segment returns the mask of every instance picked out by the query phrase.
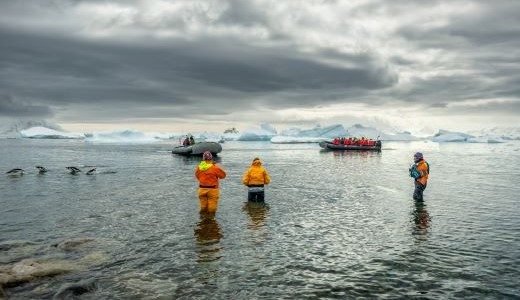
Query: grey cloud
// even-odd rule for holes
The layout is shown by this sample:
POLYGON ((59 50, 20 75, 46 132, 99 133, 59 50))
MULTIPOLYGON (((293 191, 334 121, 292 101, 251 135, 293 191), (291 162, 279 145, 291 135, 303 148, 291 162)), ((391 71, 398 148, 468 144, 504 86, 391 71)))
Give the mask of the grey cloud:
POLYGON ((27 103, 20 101, 15 101, 12 96, 4 94, 0 94, 0 116, 13 117, 49 117, 53 115, 51 108, 47 106, 35 105, 27 103))
POLYGON ((430 107, 435 108, 446 108, 448 104, 443 102, 438 102, 440 103, 434 103, 430 105, 430 107))
POLYGON ((237 109, 253 108, 257 98, 268 108, 314 105, 316 101, 335 102, 334 97, 329 97, 329 91, 367 90, 384 88, 396 83, 396 75, 384 66, 379 66, 374 58, 366 54, 343 56, 338 57, 349 63, 349 68, 321 63, 315 58, 288 47, 278 47, 271 49, 261 49, 233 40, 210 40, 190 42, 179 40, 168 43, 147 44, 146 46, 120 43, 90 42, 0 30, 0 38, 8 43, 0 45, 0 55, 6 59, 0 65, 2 70, 0 88, 19 95, 55 105, 66 105, 91 103, 114 107, 114 111, 121 111, 123 105, 130 109, 138 109, 130 114, 151 113, 153 106, 157 106, 156 112, 161 116, 164 104, 176 107, 169 111, 173 113, 182 108, 182 112, 197 111, 218 101, 220 107, 216 113, 237 109), (275 98, 269 97, 274 93, 294 95, 296 97, 275 98), (315 95, 311 98, 296 96, 309 94, 315 95))
MULTIPOLYGON (((286 2, 241 1, 237 0, 197 3, 175 13, 163 14, 156 18, 140 7, 147 2, 131 1, 75 1, 59 0, 43 4, 37 1, 5 1, 0 4, 0 17, 7 16, 12 23, 0 22, 0 91, 15 96, 10 105, 29 111, 54 107, 61 118, 84 120, 115 120, 125 118, 203 117, 201 111, 209 110, 214 117, 225 119, 225 114, 260 108, 273 110, 300 107, 315 107, 341 103, 361 103, 378 108, 398 105, 436 108, 436 113, 449 115, 452 111, 451 104, 463 101, 506 98, 520 99, 519 51, 520 45, 520 22, 516 15, 520 5, 511 1, 473 1, 469 3, 478 9, 465 11, 465 1, 434 1, 426 4, 408 0, 385 1, 375 0, 347 9, 338 24, 304 14, 286 2), (375 41, 374 45, 387 44, 402 46, 398 51, 386 53, 371 44, 372 31, 350 37, 353 22, 364 16, 370 18, 369 24, 390 17, 399 25, 375 41), (136 12, 89 19, 88 27, 71 19, 69 15, 90 3, 116 3, 136 12), (426 6, 436 7, 445 5, 460 5, 461 11, 440 10, 435 18, 442 21, 431 25, 428 21, 417 23, 415 13, 426 6), (44 21, 39 29, 26 19, 65 19, 66 26, 58 27, 44 21), (345 27, 345 47, 338 46, 334 38, 343 34, 345 27), (193 33, 193 25, 215 29, 193 33), (330 47, 327 39, 320 40, 320 29, 325 37, 332 30, 330 47), (166 33, 172 36, 157 38, 154 33, 166 33), (262 33, 258 36, 247 31, 257 29, 262 33), (279 16, 286 16, 282 23, 277 20, 279 16), (93 27, 96 34, 88 34, 93 27), (17 99, 26 99, 25 105, 17 99)), ((519 112, 513 101, 488 107, 491 111, 507 114, 519 112)), ((323 8, 341 9, 341 2, 322 1, 323 8)), ((467 114, 482 112, 483 107, 464 108, 467 114)))

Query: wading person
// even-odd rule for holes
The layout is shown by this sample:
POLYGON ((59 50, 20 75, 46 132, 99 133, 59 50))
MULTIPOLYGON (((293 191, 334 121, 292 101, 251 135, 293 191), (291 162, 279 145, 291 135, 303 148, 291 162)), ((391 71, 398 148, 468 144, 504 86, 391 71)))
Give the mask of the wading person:
POLYGON ((220 192, 219 191, 219 180, 226 177, 226 172, 213 162, 212 154, 208 151, 203 153, 203 159, 196 168, 195 173, 195 177, 198 179, 199 183, 198 195, 200 204, 200 213, 215 213, 217 210, 220 192))
POLYGON ((413 199, 419 201, 423 201, 423 192, 426 188, 429 174, 429 165, 424 159, 422 153, 418 152, 414 154, 414 163, 409 169, 411 178, 414 178, 415 189, 413 195, 413 199))
POLYGON ((262 164, 259 158, 255 158, 252 163, 250 167, 246 172, 243 177, 242 181, 244 185, 248 186, 248 201, 255 202, 264 202, 265 193, 264 190, 264 186, 270 183, 270 177, 265 169, 262 164))

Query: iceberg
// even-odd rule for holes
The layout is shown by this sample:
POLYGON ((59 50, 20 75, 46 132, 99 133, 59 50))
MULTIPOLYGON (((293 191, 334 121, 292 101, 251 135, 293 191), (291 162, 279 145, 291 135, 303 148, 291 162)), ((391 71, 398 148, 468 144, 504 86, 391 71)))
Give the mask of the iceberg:
POLYGON ((474 135, 481 137, 489 136, 492 140, 493 139, 499 138, 504 141, 511 140, 520 140, 520 127, 493 127, 495 128, 485 129, 474 133, 474 135))
POLYGON ((0 138, 19 138, 21 130, 26 130, 33 127, 43 127, 54 130, 59 131, 63 131, 63 129, 58 125, 48 122, 44 120, 14 120, 16 121, 7 122, 0 124, 0 138))
POLYGON ((301 129, 293 127, 285 130, 281 132, 281 136, 305 137, 311 137, 332 138, 347 135, 347 132, 341 124, 337 124, 323 127, 318 124, 314 128, 305 130, 306 129, 301 129))
POLYGON ((85 141, 93 143, 152 143, 164 139, 168 139, 172 138, 172 135, 167 133, 157 133, 153 132, 145 133, 139 131, 133 130, 122 130, 120 131, 115 131, 97 132, 86 134, 85 141))
POLYGON ((481 136, 470 138, 467 141, 467 142, 472 143, 505 143, 506 141, 501 136, 495 135, 485 135, 481 136))
POLYGON ((276 130, 272 125, 267 123, 260 124, 260 128, 250 128, 245 131, 239 136, 238 141, 268 141, 277 134, 276 130))
POLYGON ((271 138, 271 143, 318 143, 321 141, 340 136, 346 136, 347 132, 342 125, 338 124, 322 127, 318 123, 314 128, 308 129, 302 129, 294 127, 283 130, 280 135, 277 135, 271 138))
POLYGON ((383 134, 383 138, 381 138, 382 140, 389 141, 414 141, 421 140, 420 138, 412 135, 411 132, 405 131, 402 132, 394 134, 383 134))
POLYGON ((325 137, 307 137, 289 136, 277 135, 270 139, 271 143, 278 144, 285 144, 304 143, 318 143, 322 141, 328 139, 325 137))
POLYGON ((197 143, 198 142, 213 142, 222 143, 225 141, 222 135, 218 133, 214 132, 204 132, 202 133, 197 133, 193 135, 197 143))
POLYGON ((394 134, 386 133, 378 129, 371 127, 364 126, 360 124, 356 124, 348 128, 347 127, 348 136, 359 137, 364 137, 376 140, 377 139, 385 141, 413 141, 420 140, 420 138, 413 136, 410 132, 406 131, 394 134))
POLYGON ((446 130, 442 130, 441 128, 438 133, 433 136, 431 140, 435 142, 466 142, 470 139, 475 138, 475 136, 463 133, 457 132, 453 132, 446 130))
POLYGON ((85 135, 80 133, 72 133, 60 131, 40 126, 36 126, 38 127, 34 127, 24 130, 20 131, 20 135, 22 138, 45 139, 80 139, 85 138, 85 135))

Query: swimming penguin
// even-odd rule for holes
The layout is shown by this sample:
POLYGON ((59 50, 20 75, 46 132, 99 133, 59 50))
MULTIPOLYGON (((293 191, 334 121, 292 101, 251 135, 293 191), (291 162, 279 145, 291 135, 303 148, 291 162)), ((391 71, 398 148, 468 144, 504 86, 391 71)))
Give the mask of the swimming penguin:
POLYGON ((91 169, 85 173, 87 174, 85 175, 93 175, 95 172, 97 168, 93 168, 91 169))
POLYGON ((70 172, 70 174, 74 175, 82 171, 78 168, 73 166, 70 166, 65 168, 68 169, 70 172))
POLYGON ((35 169, 36 167, 39 171, 39 174, 43 174, 47 172, 48 171, 45 167, 41 166, 36 166, 35 169))
POLYGON ((8 174, 11 176, 22 176, 24 174, 24 170, 20 168, 15 168, 11 170, 5 173, 8 174))

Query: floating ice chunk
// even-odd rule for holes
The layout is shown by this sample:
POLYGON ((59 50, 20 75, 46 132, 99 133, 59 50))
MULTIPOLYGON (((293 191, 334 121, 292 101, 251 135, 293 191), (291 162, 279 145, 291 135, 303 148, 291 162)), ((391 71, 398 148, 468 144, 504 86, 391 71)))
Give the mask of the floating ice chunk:
POLYGON ((132 130, 124 130, 120 131, 116 131, 96 132, 86 135, 85 141, 95 143, 152 143, 158 141, 162 139, 169 139, 173 136, 167 133, 143 132, 132 130))
POLYGON ((506 142, 502 137, 495 135, 486 135, 477 137, 469 138, 467 141, 467 142, 472 143, 502 143, 506 142))
POLYGON ((279 135, 281 136, 304 137, 313 137, 328 138, 332 138, 342 136, 346 136, 347 132, 341 124, 336 124, 328 126, 322 127, 321 125, 317 125, 311 129, 302 129, 294 127, 285 130, 279 135))
POLYGON ((476 138, 472 135, 458 132, 453 132, 441 129, 439 132, 432 137, 432 141, 437 142, 466 142, 471 138, 476 138))
POLYGON ((81 139, 85 137, 84 134, 77 133, 64 132, 44 127, 38 126, 23 130, 19 133, 22 138, 46 139, 81 139))
POLYGON ((264 123, 260 125, 260 128, 250 128, 246 130, 242 133, 238 139, 240 141, 268 141, 277 134, 276 130, 275 129, 272 125, 265 123, 264 123))
POLYGON ((384 132, 378 129, 371 127, 367 127, 360 124, 356 124, 351 127, 347 128, 348 136, 359 137, 364 137, 372 139, 377 139, 385 141, 411 141, 420 140, 420 138, 414 136, 409 132, 406 131, 398 133, 393 134, 384 132))
POLYGON ((328 139, 324 137, 307 137, 289 136, 285 136, 279 135, 272 138, 271 139, 271 143, 280 144, 284 144, 305 143, 320 143, 318 142, 328 139))

